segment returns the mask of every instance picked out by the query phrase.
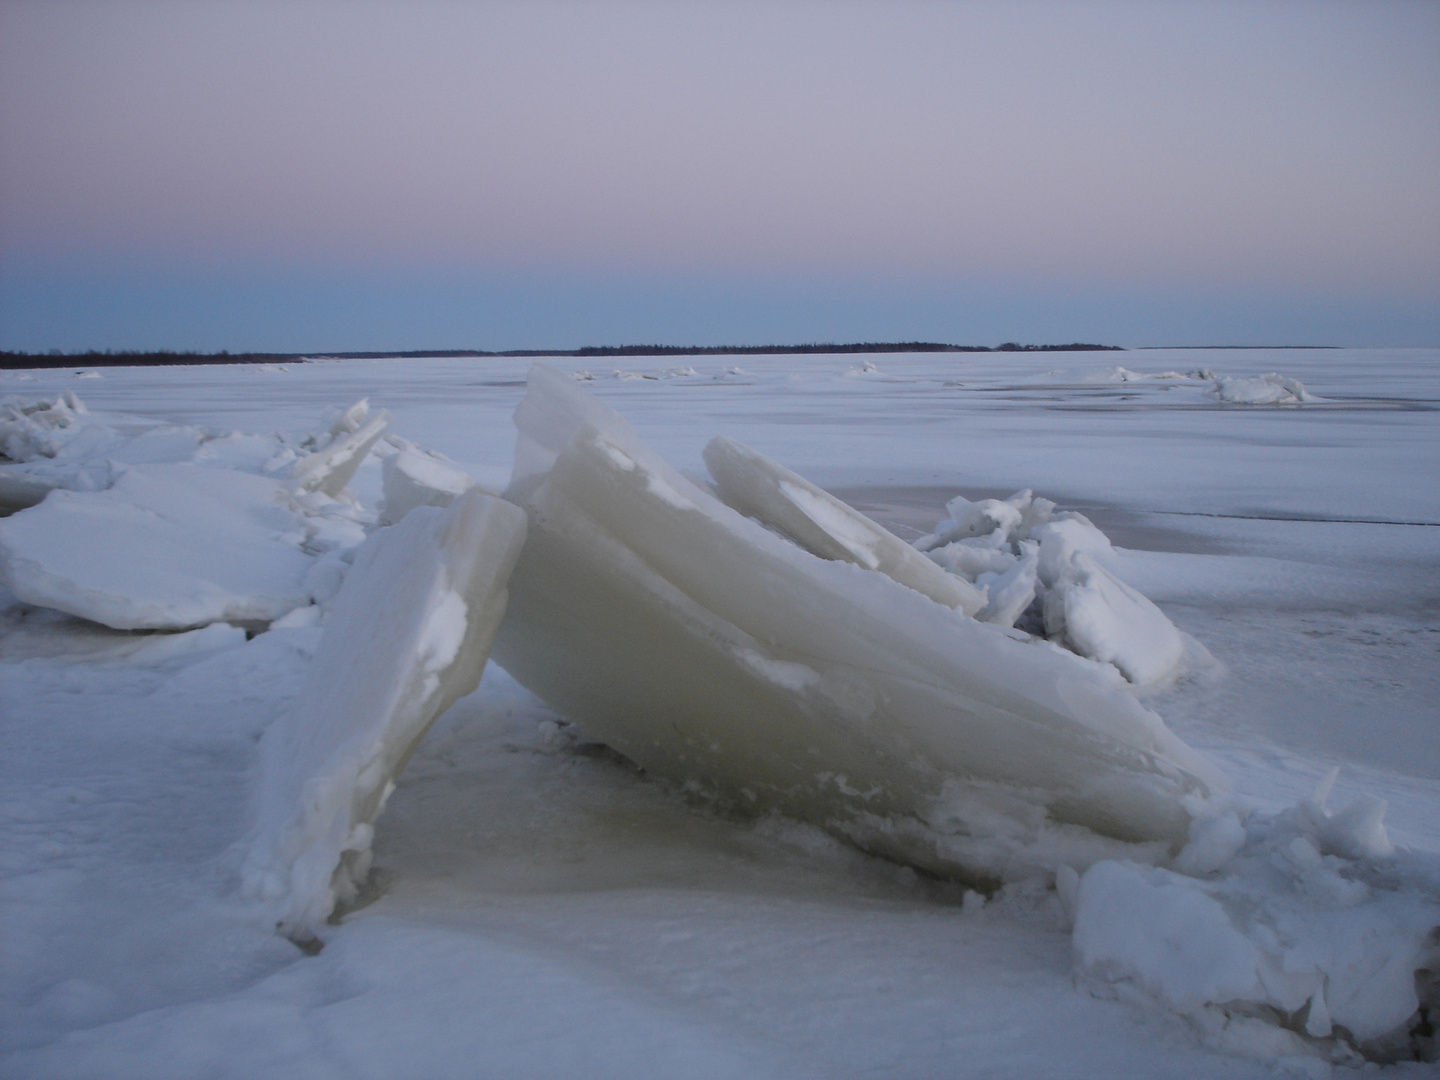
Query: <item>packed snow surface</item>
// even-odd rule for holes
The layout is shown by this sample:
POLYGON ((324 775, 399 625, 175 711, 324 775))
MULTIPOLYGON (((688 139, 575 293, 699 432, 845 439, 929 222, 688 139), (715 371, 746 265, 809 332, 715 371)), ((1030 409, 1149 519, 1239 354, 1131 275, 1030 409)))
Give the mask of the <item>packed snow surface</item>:
MULTIPOLYGON (((0 591, 0 759, 3 1075, 20 1077, 622 1075, 1279 1077, 1359 1074, 1431 1076, 1435 998, 1435 898, 1440 887, 1440 674, 1436 646, 1440 354, 1427 349, 1200 353, 1179 350, 1112 354, 768 358, 578 376, 602 400, 571 399, 568 413, 526 406, 524 361, 394 361, 0 374, 0 492, 5 529, 82 494, 107 497, 136 471, 220 470, 279 487, 275 535, 310 563, 294 611, 268 619, 208 613, 178 632, 126 632, 0 591), (662 523, 670 540, 720 529, 749 579, 757 551, 789 570, 775 591, 793 599, 829 580, 923 617, 899 636, 953 621, 1107 678, 1109 690, 1149 709, 1235 783, 1234 802, 1191 813, 1181 843, 1091 851, 993 791, 946 787, 894 853, 911 859, 921 837, 985 838, 989 854, 1025 851, 979 893, 865 854, 789 813, 723 806, 599 747, 585 724, 547 708, 495 666, 412 747, 426 693, 372 700, 359 691, 444 667, 464 590, 436 585, 452 549, 417 540, 415 565, 341 585, 396 535, 426 533, 470 479, 494 490, 509 475, 518 405, 517 488, 536 498, 581 457, 644 511, 580 561, 613 575, 620 550, 650 552, 637 580, 702 560, 639 527, 662 523), (374 855, 364 890, 297 950, 252 892, 259 807, 317 776, 333 779, 326 829, 299 828, 318 853, 321 908, 374 855), (889 578, 852 506, 985 600, 972 618, 889 578), (730 514, 694 476, 714 435, 739 444, 788 504, 730 514), (415 577, 389 623, 356 615, 345 591, 398 592, 415 577), (396 784, 379 818, 362 796, 388 771, 396 784), (277 755, 303 715, 310 748, 277 755), (612 405, 632 423, 639 447, 614 436, 612 405), (367 398, 376 404, 322 416, 324 405, 367 398), (797 507, 824 535, 795 536, 797 507), (390 429, 354 439, 385 408, 390 429)), ((779 699, 812 691, 813 658, 786 652, 789 631, 726 666, 779 699)), ((114 595, 138 593, 137 570, 100 560, 114 595)), ((869 791, 836 771, 828 797, 852 807, 869 791)), ((211 512, 166 482, 200 538, 211 512)), ((564 492, 562 521, 585 510, 584 492, 564 492)), ((706 596, 705 612, 745 605, 740 597, 706 596)), ((582 598, 600 587, 573 570, 582 598)))

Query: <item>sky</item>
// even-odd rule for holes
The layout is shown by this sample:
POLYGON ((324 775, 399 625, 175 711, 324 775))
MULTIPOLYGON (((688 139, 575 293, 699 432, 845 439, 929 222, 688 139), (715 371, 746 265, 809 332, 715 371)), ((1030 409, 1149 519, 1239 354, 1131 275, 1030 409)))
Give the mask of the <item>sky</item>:
POLYGON ((923 340, 979 344, 1091 341, 1127 345, 1440 345, 1440 5, 1429 0, 1080 2, 580 2, 0 0, 0 350, 148 349, 262 351, 561 348, 620 343, 731 344, 923 340))

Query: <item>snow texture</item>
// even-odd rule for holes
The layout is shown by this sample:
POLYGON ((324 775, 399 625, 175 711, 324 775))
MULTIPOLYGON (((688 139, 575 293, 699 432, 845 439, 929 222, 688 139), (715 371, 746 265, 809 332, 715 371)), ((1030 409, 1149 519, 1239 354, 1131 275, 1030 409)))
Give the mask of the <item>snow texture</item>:
POLYGON ((244 868, 244 889, 289 935, 306 936, 330 915, 337 901, 351 900, 368 873, 373 824, 393 788, 396 775, 436 716, 477 686, 506 603, 506 585, 525 536, 525 516, 517 507, 476 490, 459 496, 448 510, 417 508, 395 526, 379 530, 360 549, 328 619, 306 681, 290 713, 267 729, 262 742, 257 819, 244 868))

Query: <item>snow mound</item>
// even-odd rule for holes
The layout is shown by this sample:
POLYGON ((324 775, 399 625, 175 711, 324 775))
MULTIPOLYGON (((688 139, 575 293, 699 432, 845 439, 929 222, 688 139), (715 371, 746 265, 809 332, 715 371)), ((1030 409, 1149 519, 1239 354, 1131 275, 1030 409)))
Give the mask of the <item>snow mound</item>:
POLYGON ((1336 1062, 1434 1060, 1436 1048, 1429 1026, 1440 1011, 1440 992, 1433 975, 1440 967, 1440 874, 1417 873, 1415 865, 1393 860, 1381 821, 1385 804, 1362 797, 1335 815, 1325 813, 1322 797, 1274 816, 1253 814, 1243 826, 1232 814, 1196 823, 1195 838, 1176 866, 1192 854, 1209 872, 1197 877, 1123 861, 1097 862, 1067 886, 1074 912, 1073 942, 1077 966, 1095 986, 1149 997, 1194 1020, 1202 1032, 1227 1049, 1264 1058, 1286 1053, 1319 1055, 1336 1062))
POLYGON ((986 599, 976 617, 1006 627, 1020 626, 1082 656, 1115 666, 1132 684, 1147 685, 1170 679, 1210 660, 1204 647, 1178 630, 1154 603, 1118 578, 1107 565, 1117 556, 1108 538, 1080 513, 1055 511, 1055 504, 1024 489, 1005 499, 968 500, 958 496, 945 505, 950 516, 913 545, 942 568, 977 587, 986 599))
POLYGON ((979 622, 861 565, 821 559, 732 509, 661 461, 616 413, 561 376, 537 364, 516 417, 519 432, 514 483, 506 494, 529 512, 530 534, 512 578, 510 608, 495 645, 495 659, 527 688, 652 773, 735 807, 782 810, 905 861, 956 877, 998 876, 1015 860, 1015 849, 1036 840, 1032 868, 1097 857, 1097 845, 1066 837, 1156 844, 1160 855, 1185 842, 1193 810, 1225 786, 1213 769, 1136 701, 1114 670, 998 625, 979 622), (971 792, 982 806, 991 844, 946 846, 978 816, 953 813, 957 793, 971 792), (997 818, 1016 827, 989 828, 997 818))
POLYGON ((418 506, 396 525, 376 532, 360 548, 325 626, 304 686, 289 714, 269 726, 262 739, 256 819, 243 869, 244 889, 288 935, 306 936, 329 915, 337 902, 352 899, 369 870, 372 827, 394 785, 392 781, 432 722, 459 697, 476 689, 506 603, 506 585, 525 536, 525 514, 513 505, 473 489, 459 496, 447 510, 418 506))

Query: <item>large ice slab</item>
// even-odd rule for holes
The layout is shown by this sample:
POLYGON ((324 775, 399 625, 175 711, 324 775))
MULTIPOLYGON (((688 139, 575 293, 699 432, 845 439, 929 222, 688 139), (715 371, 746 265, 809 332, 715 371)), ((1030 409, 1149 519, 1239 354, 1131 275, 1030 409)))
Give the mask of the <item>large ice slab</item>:
POLYGON ((118 629, 176 629, 220 621, 268 621, 308 601, 305 579, 314 558, 303 549, 307 524, 286 505, 286 494, 280 482, 255 474, 183 464, 135 466, 123 469, 111 487, 98 492, 51 490, 44 502, 0 521, 0 571, 9 587, 25 602, 70 613, 118 629))
POLYGON ((902 540, 819 487, 754 450, 724 436, 718 436, 705 447, 704 460, 722 500, 740 512, 779 529, 811 553, 825 559, 846 561, 877 571, 943 605, 974 615, 987 605, 987 596, 965 579, 946 572, 902 540))
POLYGON ((1038 640, 973 620, 860 565, 820 559, 730 508, 659 460, 614 412, 553 372, 537 367, 517 418, 522 448, 510 493, 530 512, 530 535, 511 582, 511 607, 496 643, 496 660, 539 696, 651 772, 742 806, 781 808, 917 864, 954 874, 1006 874, 1015 868, 1016 849, 1029 844, 1034 861, 1064 861, 1066 830, 1165 847, 1185 842, 1193 805, 1222 786, 1214 770, 1134 699, 1115 672, 1038 640))
POLYGON ((393 779, 431 723, 458 698, 476 688, 506 604, 506 586, 526 533, 525 513, 503 500, 472 490, 459 496, 448 510, 418 507, 395 526, 379 530, 363 544, 334 604, 304 686, 291 711, 268 728, 262 738, 256 819, 244 865, 244 889, 286 933, 305 934, 326 919, 337 901, 351 897, 369 869, 372 826, 393 786, 393 779))
POLYGON ((464 471, 452 464, 412 447, 406 447, 385 458, 382 467, 383 499, 379 512, 382 524, 392 524, 399 521, 411 510, 419 506, 448 507, 458 495, 477 485, 464 471))

